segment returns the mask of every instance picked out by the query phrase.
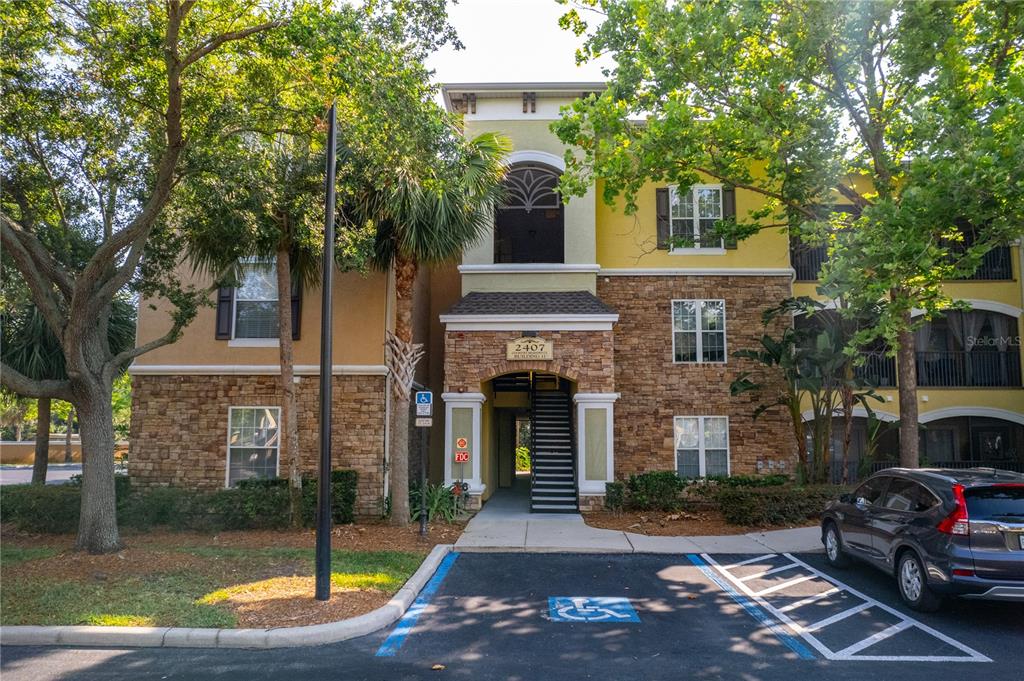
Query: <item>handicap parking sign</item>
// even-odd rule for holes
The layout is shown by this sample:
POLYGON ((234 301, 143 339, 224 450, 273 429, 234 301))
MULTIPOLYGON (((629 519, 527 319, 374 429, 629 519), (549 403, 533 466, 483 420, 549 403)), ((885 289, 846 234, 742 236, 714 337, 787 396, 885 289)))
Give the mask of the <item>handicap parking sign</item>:
POLYGON ((427 417, 432 416, 432 391, 419 391, 415 393, 416 416, 421 417, 427 417))
POLYGON ((621 597, 549 597, 549 613, 551 621, 560 622, 585 622, 613 623, 640 622, 639 618, 635 610, 627 598, 621 597))

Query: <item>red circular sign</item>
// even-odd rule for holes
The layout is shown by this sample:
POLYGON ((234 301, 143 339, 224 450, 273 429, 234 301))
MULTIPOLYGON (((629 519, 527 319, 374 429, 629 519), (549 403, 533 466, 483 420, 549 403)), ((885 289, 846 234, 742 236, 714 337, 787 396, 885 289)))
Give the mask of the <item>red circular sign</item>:
POLYGON ((456 447, 460 449, 464 449, 468 447, 468 442, 467 438, 461 437, 456 439, 456 447))

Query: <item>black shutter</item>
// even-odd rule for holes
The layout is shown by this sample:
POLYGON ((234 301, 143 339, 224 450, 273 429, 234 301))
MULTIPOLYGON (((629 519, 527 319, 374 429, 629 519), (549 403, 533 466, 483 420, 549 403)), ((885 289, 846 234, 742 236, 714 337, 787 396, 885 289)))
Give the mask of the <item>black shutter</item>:
POLYGON ((302 285, 300 281, 294 281, 292 284, 291 297, 291 312, 292 334, 292 339, 296 340, 300 339, 301 312, 302 285))
MULTIPOLYGON (((723 209, 723 218, 727 220, 731 220, 735 222, 736 215, 735 194, 735 188, 731 186, 725 186, 722 191, 723 209)), ((723 241, 726 249, 736 249, 738 244, 736 238, 727 238, 723 241)))
POLYGON ((234 294, 234 288, 223 286, 218 289, 216 314, 215 337, 218 340, 230 340, 232 328, 232 314, 234 294))
POLYGON ((670 228, 670 214, 669 191, 666 186, 665 188, 656 188, 657 239, 657 249, 662 250, 669 250, 670 228))

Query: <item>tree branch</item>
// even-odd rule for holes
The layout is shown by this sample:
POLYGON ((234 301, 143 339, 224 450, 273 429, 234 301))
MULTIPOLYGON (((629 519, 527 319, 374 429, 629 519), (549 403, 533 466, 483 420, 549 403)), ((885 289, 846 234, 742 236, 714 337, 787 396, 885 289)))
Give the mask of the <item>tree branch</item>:
POLYGON ((34 302, 40 311, 56 338, 61 340, 66 319, 53 295, 53 282, 47 280, 39 270, 29 251, 18 235, 19 226, 4 213, 0 211, 0 242, 10 255, 29 288, 34 302))
POLYGON ((70 382, 66 380, 38 380, 32 379, 18 372, 4 363, 0 363, 0 381, 7 388, 17 394, 31 398, 55 398, 71 402, 71 396, 70 382))
POLYGON ((182 71, 226 42, 240 40, 257 33, 286 25, 286 20, 275 20, 244 29, 223 34, 209 39, 185 56, 181 63, 181 71, 182 71))
POLYGON ((181 332, 188 320, 178 318, 166 334, 142 345, 123 351, 106 362, 104 370, 118 372, 126 366, 133 359, 158 348, 175 342, 180 336, 181 332))

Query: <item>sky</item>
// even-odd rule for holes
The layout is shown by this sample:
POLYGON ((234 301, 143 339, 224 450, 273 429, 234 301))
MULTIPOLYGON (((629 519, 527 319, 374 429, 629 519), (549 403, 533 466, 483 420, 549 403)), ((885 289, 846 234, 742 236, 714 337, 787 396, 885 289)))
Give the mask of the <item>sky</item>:
POLYGON ((582 39, 558 27, 558 19, 567 8, 551 0, 460 0, 458 4, 448 6, 449 18, 466 49, 459 51, 447 48, 434 54, 426 63, 434 69, 436 82, 503 82, 532 81, 536 82, 604 80, 599 64, 589 63, 577 68, 575 61, 575 52, 582 39))

